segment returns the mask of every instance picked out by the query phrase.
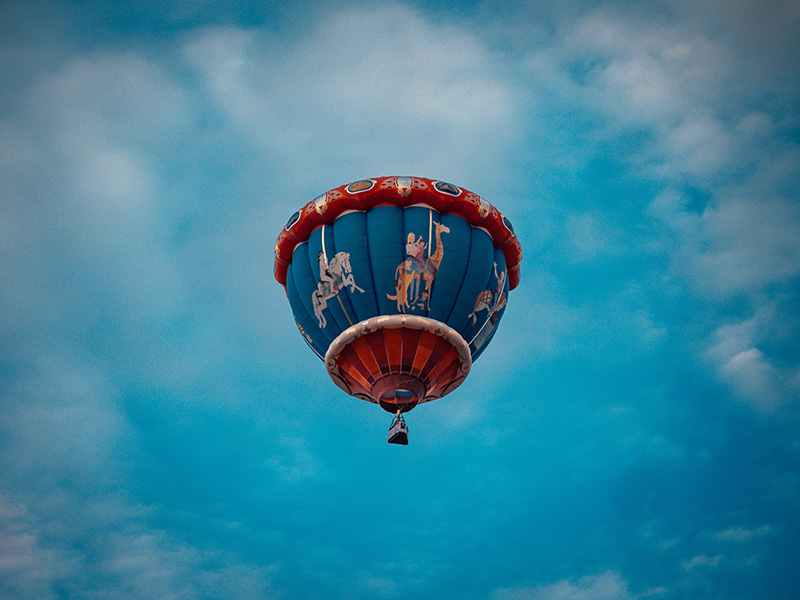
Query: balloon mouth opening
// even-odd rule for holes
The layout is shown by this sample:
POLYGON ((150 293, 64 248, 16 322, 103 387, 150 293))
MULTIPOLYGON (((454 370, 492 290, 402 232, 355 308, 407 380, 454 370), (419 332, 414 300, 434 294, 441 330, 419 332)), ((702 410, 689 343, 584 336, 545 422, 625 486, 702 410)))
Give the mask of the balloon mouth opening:
POLYGON ((412 375, 405 373, 395 373, 380 378, 372 385, 371 396, 385 410, 392 413, 410 411, 426 394, 426 388, 423 381, 412 375))

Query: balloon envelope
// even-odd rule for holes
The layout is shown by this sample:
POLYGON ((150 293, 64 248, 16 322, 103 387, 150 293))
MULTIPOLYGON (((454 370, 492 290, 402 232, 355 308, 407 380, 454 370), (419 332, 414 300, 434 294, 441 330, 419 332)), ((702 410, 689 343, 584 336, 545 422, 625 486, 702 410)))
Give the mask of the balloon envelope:
POLYGON ((292 216, 276 242, 275 278, 284 285, 299 331, 312 350, 323 360, 333 381, 348 394, 379 404, 390 412, 409 410, 418 404, 443 396, 461 384, 493 336, 506 307, 509 291, 518 285, 521 249, 510 222, 485 200, 475 194, 445 182, 413 177, 385 177, 357 181, 320 195, 292 216))

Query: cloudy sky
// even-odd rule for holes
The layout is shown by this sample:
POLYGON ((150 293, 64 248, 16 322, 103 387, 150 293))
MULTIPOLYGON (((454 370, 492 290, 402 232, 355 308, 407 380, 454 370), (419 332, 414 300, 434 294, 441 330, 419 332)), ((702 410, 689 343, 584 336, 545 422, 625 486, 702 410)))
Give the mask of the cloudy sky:
POLYGON ((113 2, 8 0, 0 8, 0 594, 12 599, 392 599, 579 600, 796 598, 800 587, 800 167, 800 3, 796 0, 621 1, 459 2, 113 2), (525 251, 520 278, 494 341, 455 394, 410 412, 411 445, 386 445, 387 412, 339 392, 296 331, 283 288, 272 278, 273 242, 290 214, 323 191, 360 178, 412 174, 450 181, 489 198, 513 221, 525 251))

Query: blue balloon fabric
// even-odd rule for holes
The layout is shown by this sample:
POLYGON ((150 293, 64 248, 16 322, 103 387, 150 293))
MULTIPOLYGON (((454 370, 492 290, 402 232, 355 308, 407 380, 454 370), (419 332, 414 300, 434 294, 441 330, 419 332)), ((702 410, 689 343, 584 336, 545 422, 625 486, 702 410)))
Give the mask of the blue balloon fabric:
POLYGON ((450 213, 442 214, 430 207, 381 205, 368 210, 348 212, 312 231, 307 241, 296 245, 288 268, 286 290, 297 324, 304 338, 317 355, 322 359, 333 340, 354 324, 379 315, 408 314, 426 317, 444 323, 459 333, 468 344, 474 361, 484 350, 494 334, 505 309, 509 288, 505 257, 486 230, 473 226, 461 215, 450 213))

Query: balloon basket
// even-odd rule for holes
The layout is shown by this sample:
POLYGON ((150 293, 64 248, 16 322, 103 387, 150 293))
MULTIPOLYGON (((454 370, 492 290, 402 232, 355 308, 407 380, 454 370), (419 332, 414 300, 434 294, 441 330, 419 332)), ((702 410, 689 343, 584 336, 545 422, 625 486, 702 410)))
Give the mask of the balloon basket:
POLYGON ((389 429, 387 442, 391 444, 408 445, 408 429, 406 423, 398 411, 398 413, 389 429))

